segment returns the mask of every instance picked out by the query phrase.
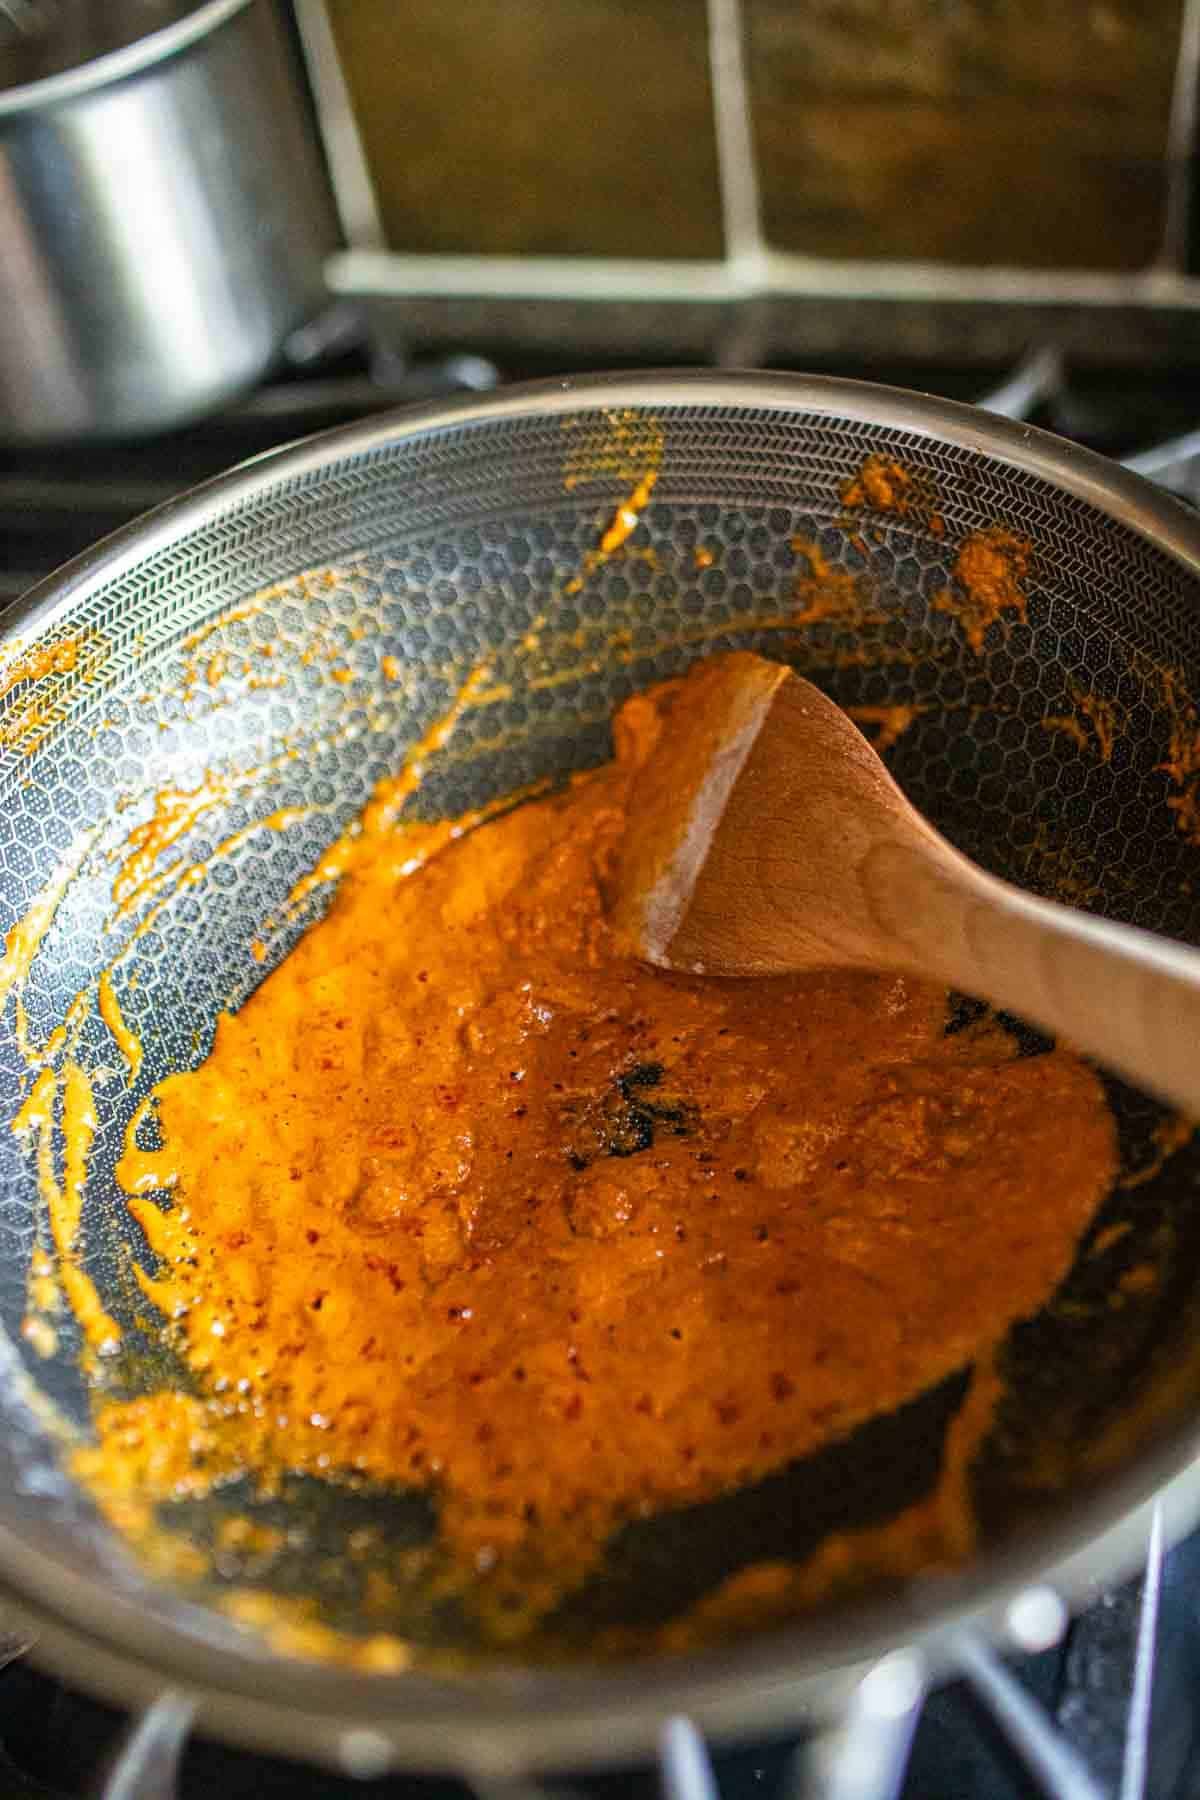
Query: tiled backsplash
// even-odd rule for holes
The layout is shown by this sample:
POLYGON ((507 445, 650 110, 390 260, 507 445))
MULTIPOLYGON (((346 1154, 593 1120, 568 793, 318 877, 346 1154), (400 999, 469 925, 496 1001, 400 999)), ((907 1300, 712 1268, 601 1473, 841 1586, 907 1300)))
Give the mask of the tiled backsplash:
MULTIPOLYGON (((923 260, 988 267, 1135 269, 1152 261, 1162 235, 1167 127, 1179 41, 1181 0, 745 0, 748 68, 767 237, 774 247, 816 257, 923 260)), ((397 251, 716 258, 724 251, 703 0, 327 0, 390 248, 397 251)))
POLYGON ((1180 0, 746 0, 752 88, 768 237, 782 248, 824 256, 924 259, 983 266, 1138 268, 1157 252, 1163 226, 1167 126, 1179 43, 1180 0))
POLYGON ((330 0, 329 12, 356 110, 389 246, 398 250, 510 254, 719 257, 723 251, 703 0, 365 0, 330 0))

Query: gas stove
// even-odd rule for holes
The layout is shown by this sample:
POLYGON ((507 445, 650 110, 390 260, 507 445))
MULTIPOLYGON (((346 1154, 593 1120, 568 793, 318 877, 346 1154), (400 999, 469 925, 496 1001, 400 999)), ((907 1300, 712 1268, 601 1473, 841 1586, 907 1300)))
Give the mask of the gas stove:
MULTIPOLYGON (((1051 1590, 1033 1589, 1010 1612, 1011 1641, 1001 1653, 964 1641, 957 1680, 927 1694, 919 1665, 901 1649, 872 1671, 836 1732, 813 1739, 790 1738, 721 1751, 705 1745, 685 1718, 668 1722, 656 1765, 604 1776, 575 1777, 569 1769, 543 1790, 520 1786, 519 1795, 666 1796, 671 1800, 995 1800, 1044 1795, 1054 1800, 1189 1800, 1200 1795, 1200 1532, 1167 1552, 1151 1512, 1143 1572, 1072 1619, 1051 1590)), ((0 452, 0 609, 42 576, 128 520, 248 456, 371 412, 527 377, 567 373, 544 349, 529 357, 452 347, 417 356, 379 339, 353 302, 344 302, 293 340, 277 378, 217 417, 158 441, 47 452, 0 452)), ((6 1800, 242 1800, 314 1795, 324 1800, 410 1795, 440 1800, 469 1793, 460 1783, 404 1777, 372 1779, 366 1767, 339 1775, 222 1747, 191 1735, 186 1710, 170 1699, 136 1721, 41 1672, 21 1641, 0 1642, 0 1795, 6 1800)), ((895 383, 977 403, 1038 423, 1120 459, 1200 505, 1200 367, 1171 372, 1071 366, 1056 350, 1036 348, 1014 369, 837 361, 827 372, 895 383)))

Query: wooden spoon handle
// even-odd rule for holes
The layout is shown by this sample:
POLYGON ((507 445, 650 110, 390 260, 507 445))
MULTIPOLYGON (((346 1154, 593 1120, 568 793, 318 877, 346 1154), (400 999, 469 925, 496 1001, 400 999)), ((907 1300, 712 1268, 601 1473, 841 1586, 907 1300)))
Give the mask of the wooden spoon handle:
POLYGON ((894 841, 877 843, 860 866, 860 885, 879 924, 905 953, 913 972, 936 973, 950 985, 1018 1014, 1200 1121, 1200 953, 1133 928, 1104 921, 1034 897, 981 872, 944 844, 917 847, 894 841))

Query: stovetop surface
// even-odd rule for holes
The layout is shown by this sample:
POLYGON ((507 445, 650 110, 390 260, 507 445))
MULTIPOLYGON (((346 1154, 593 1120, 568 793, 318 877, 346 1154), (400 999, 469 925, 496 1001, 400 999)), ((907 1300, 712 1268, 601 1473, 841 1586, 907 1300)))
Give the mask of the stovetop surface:
MULTIPOLYGON (((1199 1533, 1169 1553, 1161 1567, 1098 1599, 1050 1649, 1008 1657, 1006 1665, 1068 1756, 1063 1767, 1031 1775, 1028 1744, 1021 1754, 967 1681, 954 1682, 925 1699, 902 1776, 901 1800, 1020 1800, 1046 1793, 1068 1800, 1200 1800, 1200 1537, 1199 1533)), ((414 361, 393 347, 367 343, 356 315, 341 308, 314 332, 279 379, 219 417, 152 443, 46 451, 0 451, 0 609, 68 558, 147 509, 262 449, 392 406, 489 388, 503 379, 565 373, 547 360, 502 369, 484 355, 434 351, 414 361)), ((1200 367, 1171 375, 1065 369, 1053 353, 1041 352, 1016 371, 864 366, 827 370, 994 405, 1121 458, 1143 453, 1142 467, 1189 500, 1200 497, 1200 439, 1185 441, 1200 422, 1200 367)), ((0 1800, 69 1800, 101 1794, 115 1800, 168 1800, 167 1790, 132 1784, 120 1756, 131 1722, 121 1712, 76 1692, 24 1656, 0 1671, 0 1800)), ((183 1754, 174 1786, 179 1800, 352 1800, 411 1795, 416 1800, 460 1800, 469 1790, 454 1782, 398 1777, 363 1782, 194 1739, 183 1754)), ((725 1800, 897 1800, 896 1792, 819 1783, 795 1738, 713 1753, 710 1777, 725 1800)), ((667 1791, 674 1800, 709 1800, 714 1787, 650 1768, 553 1782, 554 1794, 637 1800, 667 1791)))
MULTIPOLYGON (((1007 1665, 1086 1766, 1098 1794, 1129 1800, 1195 1800, 1200 1794, 1200 1533, 1167 1555, 1159 1604, 1154 1684, 1143 1780, 1134 1788, 1122 1783, 1130 1756, 1129 1709, 1136 1662, 1142 1593, 1140 1578, 1105 1596, 1069 1628, 1061 1643, 1042 1653, 1012 1657, 1007 1665)), ((129 1722, 120 1712, 71 1690, 24 1658, 0 1673, 0 1794, 7 1800, 76 1800, 105 1792, 104 1783, 116 1767, 129 1722)), ((954 1682, 925 1701, 899 1800, 1026 1800, 1056 1791, 1034 1781, 1023 1760, 964 1682, 954 1682)), ((363 1782, 194 1739, 184 1753, 177 1781, 178 1800, 398 1800, 468 1800, 469 1790, 457 1782, 401 1777, 363 1782)), ((712 1753, 712 1770, 721 1800, 794 1800, 813 1791, 804 1785, 803 1745, 790 1738, 712 1753)), ((650 1800, 663 1792, 660 1771, 649 1768, 555 1781, 547 1791, 586 1800, 650 1800)), ((863 1800, 849 1789, 828 1800, 863 1800)))

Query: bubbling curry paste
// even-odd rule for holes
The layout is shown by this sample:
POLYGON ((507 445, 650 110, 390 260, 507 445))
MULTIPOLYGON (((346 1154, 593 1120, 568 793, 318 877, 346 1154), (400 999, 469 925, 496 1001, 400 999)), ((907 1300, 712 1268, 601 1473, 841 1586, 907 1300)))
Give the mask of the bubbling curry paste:
POLYGON ((827 971, 790 979, 715 981, 662 973, 619 956, 604 903, 629 808, 685 681, 631 700, 616 717, 614 762, 454 839, 443 827, 366 827, 332 909, 235 1016, 222 1016, 208 1061, 157 1088, 158 1147, 144 1147, 144 1117, 117 1173, 157 1260, 144 1291, 177 1335, 195 1390, 99 1407, 97 1444, 78 1465, 113 1516, 243 1475, 269 1493, 290 1472, 431 1489, 438 1501, 440 1551, 486 1622, 491 1596, 519 1582, 536 1621, 589 1572, 620 1522, 716 1496, 801 1457, 989 1355, 1012 1323, 1048 1300, 1115 1173, 1114 1131, 1096 1075, 1066 1049, 1024 1058, 994 1021, 949 1033, 946 991, 899 977, 827 971))

